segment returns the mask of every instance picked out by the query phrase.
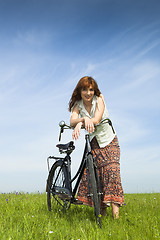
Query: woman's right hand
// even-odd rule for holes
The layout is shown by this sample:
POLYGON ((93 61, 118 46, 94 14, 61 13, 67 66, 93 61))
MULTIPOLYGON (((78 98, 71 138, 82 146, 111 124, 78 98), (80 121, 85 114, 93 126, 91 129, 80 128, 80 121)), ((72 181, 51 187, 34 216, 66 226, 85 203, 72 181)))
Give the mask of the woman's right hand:
POLYGON ((77 123, 77 124, 74 129, 72 135, 73 139, 76 140, 78 139, 80 135, 80 131, 83 124, 84 123, 81 122, 77 123))

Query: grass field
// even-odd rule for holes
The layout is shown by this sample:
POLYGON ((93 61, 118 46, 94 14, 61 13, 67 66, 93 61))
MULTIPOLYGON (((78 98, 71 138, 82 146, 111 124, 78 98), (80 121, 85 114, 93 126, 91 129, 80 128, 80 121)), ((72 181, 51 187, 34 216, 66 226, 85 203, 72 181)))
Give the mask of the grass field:
POLYGON ((142 194, 125 194, 125 205, 120 210, 120 219, 114 220, 112 218, 111 208, 107 209, 108 215, 102 219, 102 230, 97 226, 95 221, 93 209, 85 206, 76 206, 72 205, 70 209, 65 213, 61 211, 56 204, 53 212, 48 211, 46 203, 46 193, 41 194, 39 193, 33 194, 13 193, 7 194, 0 194, 0 239, 3 240, 27 240, 34 239, 39 240, 54 239, 59 240, 63 239, 70 240, 96 240, 111 239, 116 240, 120 239, 124 240, 128 239, 141 240, 150 239, 148 240, 160 239, 160 193, 142 194))

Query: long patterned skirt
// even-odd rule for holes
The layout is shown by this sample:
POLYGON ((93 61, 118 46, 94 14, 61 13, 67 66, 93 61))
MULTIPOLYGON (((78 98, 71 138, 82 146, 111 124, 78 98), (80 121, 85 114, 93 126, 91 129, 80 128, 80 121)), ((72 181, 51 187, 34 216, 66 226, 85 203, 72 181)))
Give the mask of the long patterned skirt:
MULTIPOLYGON (((117 137, 116 135, 115 137, 110 144, 103 148, 100 148, 97 141, 95 136, 91 142, 91 146, 93 155, 95 159, 99 176, 100 181, 102 189, 101 207, 104 207, 110 203, 116 203, 120 205, 121 207, 124 202, 124 197, 120 174, 120 149, 117 137)), ((80 184, 77 196, 78 200, 82 201, 85 205, 93 206, 93 204, 91 198, 87 196, 88 194, 88 190, 87 173, 85 168, 80 184)))

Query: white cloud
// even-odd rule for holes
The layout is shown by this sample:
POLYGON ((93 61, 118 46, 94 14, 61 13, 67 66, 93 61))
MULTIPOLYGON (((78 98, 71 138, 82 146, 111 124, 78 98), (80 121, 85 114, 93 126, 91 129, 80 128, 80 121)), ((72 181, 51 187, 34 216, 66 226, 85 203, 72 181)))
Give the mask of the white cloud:
POLYGON ((146 83, 146 82, 150 81, 155 82, 155 79, 157 82, 157 77, 159 77, 160 76, 160 72, 159 65, 150 61, 151 62, 144 62, 137 64, 139 65, 134 65, 134 67, 130 68, 130 70, 129 71, 125 73, 125 76, 129 78, 127 79, 131 80, 121 88, 117 90, 119 91, 122 91, 123 93, 136 90, 136 88, 143 87, 146 83), (128 76, 126 76, 127 73, 128 76))
POLYGON ((154 40, 151 44, 143 49, 137 56, 137 57, 141 57, 146 55, 147 54, 152 50, 159 46, 160 46, 160 40, 154 40))
MULTIPOLYGON (((29 48, 30 47, 35 47, 37 48, 42 47, 48 44, 50 44, 51 40, 51 34, 49 34, 49 32, 42 30, 41 32, 40 30, 38 31, 35 29, 27 29, 29 30, 17 31, 13 39, 12 38, 12 42, 15 46, 20 47, 24 47, 24 46, 29 48)), ((53 33, 52 36, 53 38, 53 33)))

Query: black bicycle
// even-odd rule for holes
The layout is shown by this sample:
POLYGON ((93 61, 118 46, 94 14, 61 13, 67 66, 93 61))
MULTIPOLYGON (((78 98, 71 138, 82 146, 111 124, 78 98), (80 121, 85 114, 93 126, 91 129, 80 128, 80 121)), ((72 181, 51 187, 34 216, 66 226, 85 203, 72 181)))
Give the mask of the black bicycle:
MULTIPOLYGON (((47 158, 49 174, 48 176, 46 189, 47 195, 47 202, 49 211, 51 211, 52 207, 55 203, 55 201, 66 210, 70 207, 71 204, 82 204, 75 198, 82 176, 85 168, 86 168, 87 176, 88 193, 87 197, 91 198, 93 203, 96 220, 101 228, 100 200, 101 202, 102 191, 96 166, 94 158, 92 154, 89 136, 89 132, 86 132, 85 137, 85 147, 83 156, 79 168, 77 172, 73 178, 71 178, 71 154, 75 148, 73 140, 66 144, 58 144, 55 146, 59 148, 60 154, 65 153, 65 157, 58 157, 50 156, 47 158), (49 160, 54 159, 55 161, 50 170, 49 165, 49 160), (72 183, 76 180, 74 187, 72 189, 72 183)), ((61 139, 61 135, 64 131, 64 129, 73 129, 63 121, 59 122, 60 129, 59 142, 61 139)), ((112 126, 111 119, 105 119, 101 123, 108 123, 112 126)), ((96 130, 97 125, 94 130, 96 130)))

